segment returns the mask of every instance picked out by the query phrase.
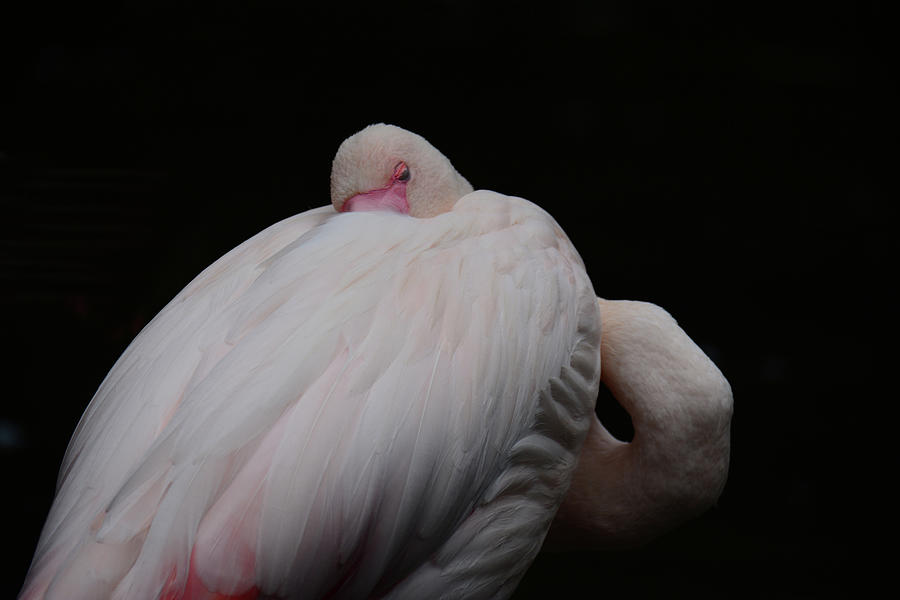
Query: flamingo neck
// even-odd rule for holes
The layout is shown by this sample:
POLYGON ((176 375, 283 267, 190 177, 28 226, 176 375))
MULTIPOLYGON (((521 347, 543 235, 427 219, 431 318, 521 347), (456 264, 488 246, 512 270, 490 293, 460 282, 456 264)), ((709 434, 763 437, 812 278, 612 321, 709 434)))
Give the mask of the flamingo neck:
POLYGON ((727 474, 730 440, 731 392, 727 382, 716 367, 665 311, 649 303, 600 301, 603 330, 601 346, 601 380, 632 418, 635 434, 630 444, 615 439, 595 417, 581 452, 572 484, 551 530, 549 546, 560 548, 586 546, 596 548, 638 545, 689 518, 696 516, 715 503, 724 485, 727 474))

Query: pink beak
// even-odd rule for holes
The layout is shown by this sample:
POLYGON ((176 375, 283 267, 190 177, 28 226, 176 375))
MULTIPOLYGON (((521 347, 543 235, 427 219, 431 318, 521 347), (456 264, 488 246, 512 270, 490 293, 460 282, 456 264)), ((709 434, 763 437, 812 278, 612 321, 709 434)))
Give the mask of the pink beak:
POLYGON ((398 212, 405 214, 409 214, 409 207, 406 197, 406 182, 395 180, 388 187, 369 191, 364 193, 358 194, 350 198, 342 205, 341 212, 353 212, 386 210, 398 212))

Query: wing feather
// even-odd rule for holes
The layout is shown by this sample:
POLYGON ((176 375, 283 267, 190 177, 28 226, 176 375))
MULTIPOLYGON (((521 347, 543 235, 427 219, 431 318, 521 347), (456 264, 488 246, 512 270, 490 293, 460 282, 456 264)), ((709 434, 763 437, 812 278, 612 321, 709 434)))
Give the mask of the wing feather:
MULTIPOLYGON (((565 490, 588 425, 599 377, 599 317, 593 291, 576 252, 550 217, 527 201, 478 191, 460 200, 452 212, 424 221, 393 214, 314 211, 252 239, 200 274, 138 337, 110 373, 79 425, 67 456, 42 548, 69 574, 86 567, 82 547, 135 546, 110 585, 116 598, 176 597, 193 572, 210 591, 235 595, 254 587, 273 596, 356 598, 374 594, 392 597, 502 597, 511 591, 538 549, 565 490)), ((58 589, 72 578, 57 576, 58 589)))

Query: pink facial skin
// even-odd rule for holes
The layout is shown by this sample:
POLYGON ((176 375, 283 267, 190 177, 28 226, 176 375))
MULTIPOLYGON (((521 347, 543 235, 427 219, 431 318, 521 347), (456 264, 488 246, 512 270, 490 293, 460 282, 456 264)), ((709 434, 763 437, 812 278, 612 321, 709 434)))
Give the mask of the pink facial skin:
POLYGON ((405 164, 401 162, 395 168, 390 184, 386 187, 358 194, 350 198, 342 205, 341 212, 352 212, 386 210, 398 212, 405 214, 409 214, 409 207, 406 196, 406 188, 409 178, 409 173, 405 164))

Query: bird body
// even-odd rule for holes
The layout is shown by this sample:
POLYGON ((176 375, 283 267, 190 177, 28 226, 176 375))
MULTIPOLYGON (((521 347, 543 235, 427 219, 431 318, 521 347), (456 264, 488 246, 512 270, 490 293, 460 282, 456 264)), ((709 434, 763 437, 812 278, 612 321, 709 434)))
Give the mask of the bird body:
POLYGON ((237 597, 254 589, 267 596, 290 598, 436 597, 452 588, 462 597, 494 597, 513 587, 538 550, 566 488, 591 416, 599 378, 599 316, 593 290, 576 252, 550 216, 528 201, 481 191, 462 197, 452 211, 427 220, 383 212, 337 214, 330 206, 310 211, 272 226, 227 254, 199 275, 138 335, 107 376, 81 421, 64 460, 58 490, 23 597, 53 597, 178 598, 192 573, 208 591, 237 597))
POLYGON ((598 300, 578 253, 551 215, 526 200, 474 189, 425 138, 392 126, 375 124, 346 139, 337 152, 331 174, 332 205, 311 210, 271 226, 216 261, 188 285, 144 328, 111 369, 85 412, 65 454, 52 506, 20 597, 24 600, 168 600, 508 598, 549 534, 554 545, 603 547, 642 541, 707 508, 720 494, 727 472, 732 392, 719 371, 666 313, 654 305, 598 300), (629 445, 614 439, 592 413, 601 376, 635 420, 635 440, 629 445))

